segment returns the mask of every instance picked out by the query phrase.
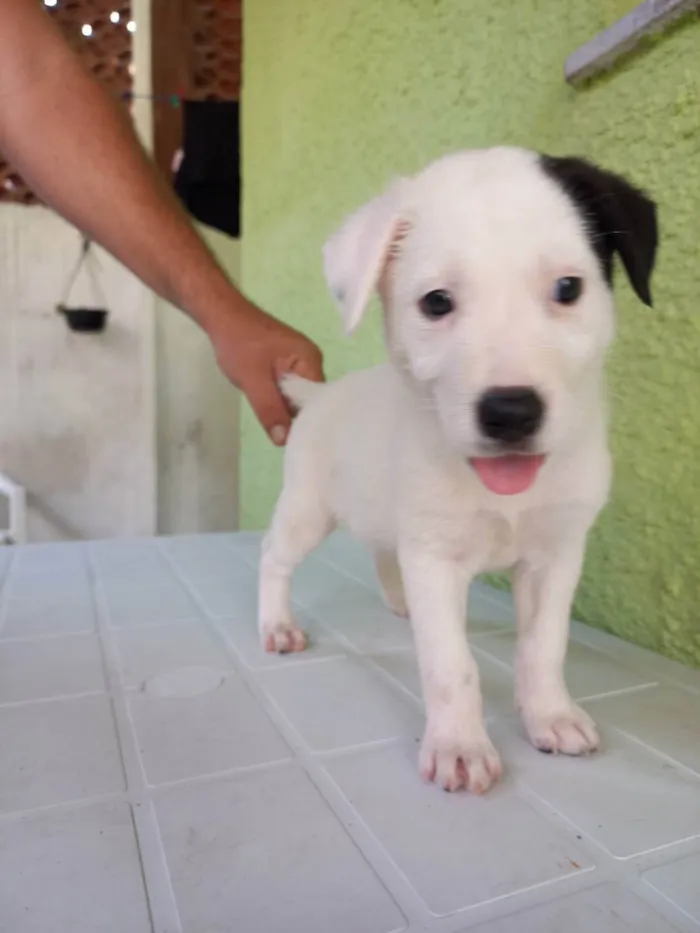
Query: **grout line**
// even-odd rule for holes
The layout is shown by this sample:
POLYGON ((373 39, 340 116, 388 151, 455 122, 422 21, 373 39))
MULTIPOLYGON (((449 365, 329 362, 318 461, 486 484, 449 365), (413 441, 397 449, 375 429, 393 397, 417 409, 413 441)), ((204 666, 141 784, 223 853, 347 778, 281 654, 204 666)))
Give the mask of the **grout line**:
MULTIPOLYGON (((516 630, 513 626, 506 623, 494 622, 492 629, 474 631, 467 628, 467 635, 470 640, 478 640, 495 636, 512 636, 517 634, 516 630)), ((482 624, 492 624, 490 623, 482 622, 482 624)), ((469 626, 469 619, 466 624, 469 626)))
POLYGON ((260 763, 221 770, 158 782, 157 784, 149 785, 149 791, 154 792, 161 792, 184 787, 194 787, 222 781, 228 779, 232 779, 265 772, 269 770, 280 770, 296 763, 291 753, 288 757, 260 763))
POLYGON ((572 636, 576 642, 608 656, 614 660, 639 672, 657 679, 661 683, 696 694, 700 693, 700 670, 696 670, 637 645, 627 642, 601 629, 573 620, 572 625, 572 636))
POLYGON ((35 815, 48 814, 65 810, 71 811, 89 808, 102 803, 120 801, 128 803, 130 798, 125 790, 120 792, 112 792, 67 800, 63 799, 56 802, 25 808, 0 812, 0 824, 18 819, 30 818, 35 815))
MULTIPOLYGON (((589 843, 592 849, 609 861, 608 870, 611 876, 616 877, 629 878, 627 866, 634 865, 637 860, 642 860, 657 853, 666 852, 700 840, 700 833, 692 833, 685 837, 622 856, 616 855, 607 848, 604 843, 597 840, 583 827, 579 825, 564 813, 555 805, 541 795, 526 779, 519 778, 520 787, 526 790, 531 797, 539 803, 538 810, 544 814, 548 811, 555 814, 560 821, 568 826, 589 843)), ((608 728, 614 728, 608 723, 608 728)), ((699 776, 692 774, 695 779, 699 776)))
POLYGON ((164 628, 185 624, 185 623, 194 624, 201 622, 201 618, 198 616, 191 615, 186 617, 172 617, 166 621, 140 622, 130 625, 121 624, 110 621, 108 626, 112 632, 130 632, 164 628))
POLYGON ((412 741, 409 735, 399 735, 388 738, 383 738, 343 747, 325 750, 315 750, 307 749, 312 758, 324 767, 325 763, 343 759, 359 753, 377 751, 391 748, 404 746, 412 741))
POLYGON ((476 653, 477 657, 480 656, 489 661, 495 664, 502 670, 508 673, 514 682, 514 666, 496 655, 491 653, 477 641, 473 646, 470 642, 470 648, 476 653))
POLYGON ((683 918, 686 922, 690 922, 688 928, 697 931, 700 925, 697 915, 693 916, 680 904, 672 900, 670 896, 658 888, 644 877, 644 873, 641 873, 637 879, 637 892, 642 898, 651 902, 652 906, 656 906, 662 904, 666 907, 668 918, 671 922, 675 919, 674 914, 679 911, 683 918))
POLYGON ((591 703, 611 698, 657 689, 659 685, 659 682, 649 682, 622 688, 615 689, 605 692, 595 694, 572 697, 578 703, 591 703))
POLYGON ((61 632, 49 632, 24 635, 16 635, 4 637, 0 636, 0 649, 6 645, 23 644, 30 644, 57 641, 64 639, 77 638, 91 638, 97 640, 97 634, 96 629, 84 629, 61 632))
POLYGON ((316 555, 318 560, 326 566, 336 571, 346 578, 361 585, 364 588, 374 592, 373 583, 377 582, 375 579, 371 584, 365 577, 364 579, 358 574, 336 562, 332 557, 320 553, 316 555))
MULTIPOLYGON (((690 766, 685 764, 666 752, 655 746, 652 746, 639 737, 629 732, 624 728, 616 725, 612 722, 608 722, 608 727, 613 729, 620 733, 633 743, 648 752, 653 757, 657 757, 673 765, 695 781, 700 781, 700 772, 696 771, 690 766)), ((700 831, 687 838, 700 838, 700 831)), ((700 782, 698 785, 698 792, 700 795, 700 782)))
MULTIPOLYGON (((609 861, 609 871, 616 876, 628 877, 620 866, 633 864, 635 860, 643 859, 655 853, 672 850, 700 840, 700 832, 691 834, 685 837, 625 856, 617 856, 602 843, 594 838, 587 830, 565 814, 559 807, 548 800, 531 784, 527 776, 517 776, 516 782, 532 801, 537 803, 537 809, 550 823, 552 814, 556 815, 557 821, 572 828, 589 843, 591 850, 590 855, 594 851, 609 861)), ((685 772, 696 781, 700 776, 692 770, 633 736, 628 734, 610 722, 604 722, 607 729, 622 735, 650 753, 652 757, 660 757, 685 772)))
POLYGON ((21 700, 9 701, 0 701, 0 709, 10 709, 49 704, 54 704, 67 702, 89 698, 102 697, 108 694, 107 688, 100 689, 84 691, 71 694, 66 694, 42 697, 35 697, 21 700))
POLYGON ((143 762, 138 750, 138 740, 128 704, 120 682, 118 655, 113 639, 113 633, 108 624, 108 610, 103 587, 95 570, 93 554, 89 551, 87 557, 95 603, 95 609, 109 691, 112 701, 115 729, 120 749, 127 788, 137 798, 131 807, 141 863, 143 882, 154 933, 182 933, 182 927, 154 806, 149 794, 143 762))

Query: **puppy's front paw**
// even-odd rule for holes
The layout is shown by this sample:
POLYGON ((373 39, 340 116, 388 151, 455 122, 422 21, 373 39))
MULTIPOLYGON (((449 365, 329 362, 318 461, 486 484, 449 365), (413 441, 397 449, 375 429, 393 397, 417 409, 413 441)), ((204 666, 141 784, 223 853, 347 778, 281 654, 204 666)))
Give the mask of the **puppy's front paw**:
POLYGON ((476 728, 446 729, 429 725, 424 736, 420 756, 420 771, 425 780, 434 781, 448 791, 466 790, 476 794, 483 794, 502 776, 502 768, 499 756, 482 726, 476 728))
POLYGON ((575 704, 571 699, 565 704, 548 705, 541 703, 534 705, 523 706, 522 711, 523 721, 533 745, 540 751, 552 754, 558 753, 575 756, 585 755, 595 751, 600 746, 599 738, 595 724, 587 712, 575 704))
POLYGON ((263 646, 266 652, 283 654, 304 651, 309 643, 305 632, 293 622, 285 622, 273 624, 261 624, 260 629, 263 646))

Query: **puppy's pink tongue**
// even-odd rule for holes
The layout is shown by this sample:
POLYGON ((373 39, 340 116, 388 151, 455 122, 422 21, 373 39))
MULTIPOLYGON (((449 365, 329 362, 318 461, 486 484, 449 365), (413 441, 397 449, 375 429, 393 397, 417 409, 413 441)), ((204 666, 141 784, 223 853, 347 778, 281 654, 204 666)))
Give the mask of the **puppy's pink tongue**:
POLYGON ((532 486, 545 459, 543 455, 505 455, 500 457, 488 458, 473 458, 470 462, 484 485, 492 492, 499 495, 512 495, 524 492, 532 486))

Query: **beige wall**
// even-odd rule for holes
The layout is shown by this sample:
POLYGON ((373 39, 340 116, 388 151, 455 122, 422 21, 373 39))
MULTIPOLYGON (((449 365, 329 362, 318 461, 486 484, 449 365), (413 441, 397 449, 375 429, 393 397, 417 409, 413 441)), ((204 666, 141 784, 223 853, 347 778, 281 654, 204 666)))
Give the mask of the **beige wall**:
MULTIPOLYGON (((110 312, 107 330, 101 335, 73 334, 55 311, 80 250, 80 234, 45 209, 2 204, 0 208, 0 469, 28 489, 30 510, 29 533, 31 540, 150 533, 155 527, 155 456, 151 342, 147 325, 149 296, 143 286, 106 254, 96 252, 95 267, 101 288, 108 297, 110 312)), ((78 276, 71 302, 94 304, 97 299, 87 275, 78 276)))

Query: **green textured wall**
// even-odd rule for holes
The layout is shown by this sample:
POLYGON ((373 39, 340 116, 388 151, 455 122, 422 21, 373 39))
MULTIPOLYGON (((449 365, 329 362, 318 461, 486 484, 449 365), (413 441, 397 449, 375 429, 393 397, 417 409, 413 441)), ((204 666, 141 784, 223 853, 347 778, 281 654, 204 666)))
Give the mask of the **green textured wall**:
MULTIPOLYGON (((686 21, 586 89, 574 91, 561 78, 566 55, 636 5, 628 0, 325 0, 248 0, 245 10, 244 171, 243 284, 261 304, 316 338, 325 351, 330 376, 377 361, 382 352, 376 315, 352 341, 346 342, 321 278, 320 246, 342 215, 373 194, 395 173, 413 171, 434 157, 454 148, 514 143, 558 153, 585 154, 629 175, 653 192, 660 204, 663 244, 655 285, 656 307, 652 312, 637 303, 620 275, 618 284, 619 338, 610 364, 616 474, 613 499, 590 542, 589 557, 576 608, 579 617, 647 646, 700 665, 700 317, 697 297, 700 285, 700 22, 686 21)), ((280 459, 247 412, 243 424, 242 515, 246 528, 266 524, 280 484, 280 459)))

